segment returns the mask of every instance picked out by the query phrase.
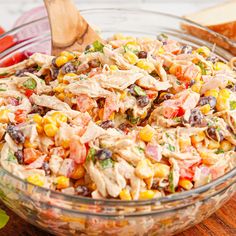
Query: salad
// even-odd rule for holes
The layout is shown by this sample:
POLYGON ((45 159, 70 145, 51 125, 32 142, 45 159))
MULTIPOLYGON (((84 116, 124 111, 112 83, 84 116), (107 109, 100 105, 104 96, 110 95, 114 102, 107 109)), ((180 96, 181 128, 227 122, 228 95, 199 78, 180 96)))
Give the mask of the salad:
POLYGON ((57 57, 36 53, 22 62, 6 68, 0 68, 0 111, 1 167, 22 179, 36 185, 69 194, 101 199, 143 200, 161 197, 201 186, 223 175, 236 166, 236 74, 230 66, 219 59, 206 47, 194 48, 177 42, 162 34, 155 38, 138 38, 116 34, 103 44, 97 41, 87 46, 85 52, 74 52, 64 51, 57 57))

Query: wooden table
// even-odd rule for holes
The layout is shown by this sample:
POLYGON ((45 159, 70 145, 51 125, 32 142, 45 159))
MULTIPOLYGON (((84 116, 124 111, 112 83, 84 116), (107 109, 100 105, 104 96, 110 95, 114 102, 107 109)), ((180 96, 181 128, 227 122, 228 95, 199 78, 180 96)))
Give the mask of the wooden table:
MULTIPOLYGON (((201 223, 175 236, 236 236, 236 194, 234 197, 220 209, 214 214, 212 216, 201 223)), ((31 225, 24 221, 12 212, 13 211, 8 210, 0 201, 0 208, 5 209, 9 216, 10 216, 10 220, 7 225, 4 229, 0 230, 0 236, 51 236, 51 234, 46 233, 31 225)))

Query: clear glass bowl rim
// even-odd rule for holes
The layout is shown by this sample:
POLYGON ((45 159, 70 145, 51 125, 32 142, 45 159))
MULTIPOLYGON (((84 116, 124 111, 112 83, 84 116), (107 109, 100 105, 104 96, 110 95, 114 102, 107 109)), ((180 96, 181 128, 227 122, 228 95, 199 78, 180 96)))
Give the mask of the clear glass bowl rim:
MULTIPOLYGON (((71 195, 60 192, 42 187, 29 183, 23 180, 4 169, 1 166, 0 169, 12 178, 24 185, 31 186, 35 188, 42 193, 48 194, 49 192, 56 198, 63 198, 64 200, 80 202, 84 204, 100 205, 101 204, 107 205, 111 205, 119 203, 123 206, 142 205, 151 205, 157 202, 163 203, 172 202, 188 198, 192 196, 196 196, 199 194, 206 192, 212 188, 213 188, 236 176, 236 167, 222 176, 207 184, 191 190, 186 191, 179 193, 172 194, 164 197, 147 200, 136 200, 128 201, 124 200, 108 199, 95 199, 77 196, 78 195, 71 195)), ((85 13, 105 11, 122 11, 151 14, 156 15, 167 17, 178 20, 182 22, 185 22, 205 30, 209 33, 220 38, 224 41, 235 47, 236 47, 236 43, 226 37, 215 32, 201 25, 184 18, 167 13, 161 13, 163 12, 131 8, 93 8, 89 9, 84 9, 80 11, 82 14, 85 13)), ((42 17, 42 18, 35 20, 17 27, 0 35, 0 39, 13 33, 25 27, 35 23, 39 23, 47 19, 47 17, 42 17)), ((236 179, 233 181, 236 182, 236 179)), ((1 59, 1 52, 0 57, 1 59)))

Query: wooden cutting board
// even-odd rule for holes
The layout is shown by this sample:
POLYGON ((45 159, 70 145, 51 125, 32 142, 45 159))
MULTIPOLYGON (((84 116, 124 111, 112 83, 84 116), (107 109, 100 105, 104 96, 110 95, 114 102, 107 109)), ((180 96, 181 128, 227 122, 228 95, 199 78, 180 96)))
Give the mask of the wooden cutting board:
MULTIPOLYGON (((228 203, 227 203, 220 209, 210 217, 201 223, 175 236, 236 236, 236 193, 228 203)), ((0 230, 0 236, 53 236, 33 226, 26 222, 16 215, 11 211, 6 208, 2 202, 0 202, 0 208, 5 209, 9 216, 10 216, 10 220, 4 229, 0 230)))

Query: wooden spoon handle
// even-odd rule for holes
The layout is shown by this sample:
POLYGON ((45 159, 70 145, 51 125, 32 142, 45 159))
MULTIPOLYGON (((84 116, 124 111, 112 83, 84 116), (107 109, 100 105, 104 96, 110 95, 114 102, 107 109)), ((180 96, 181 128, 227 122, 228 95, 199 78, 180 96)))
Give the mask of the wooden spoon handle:
POLYGON ((49 19, 51 28, 52 42, 52 55, 58 55, 61 51, 66 50, 76 50, 83 51, 87 45, 97 40, 102 41, 98 34, 94 31, 80 14, 72 0, 44 0, 45 5, 47 9, 49 19))

